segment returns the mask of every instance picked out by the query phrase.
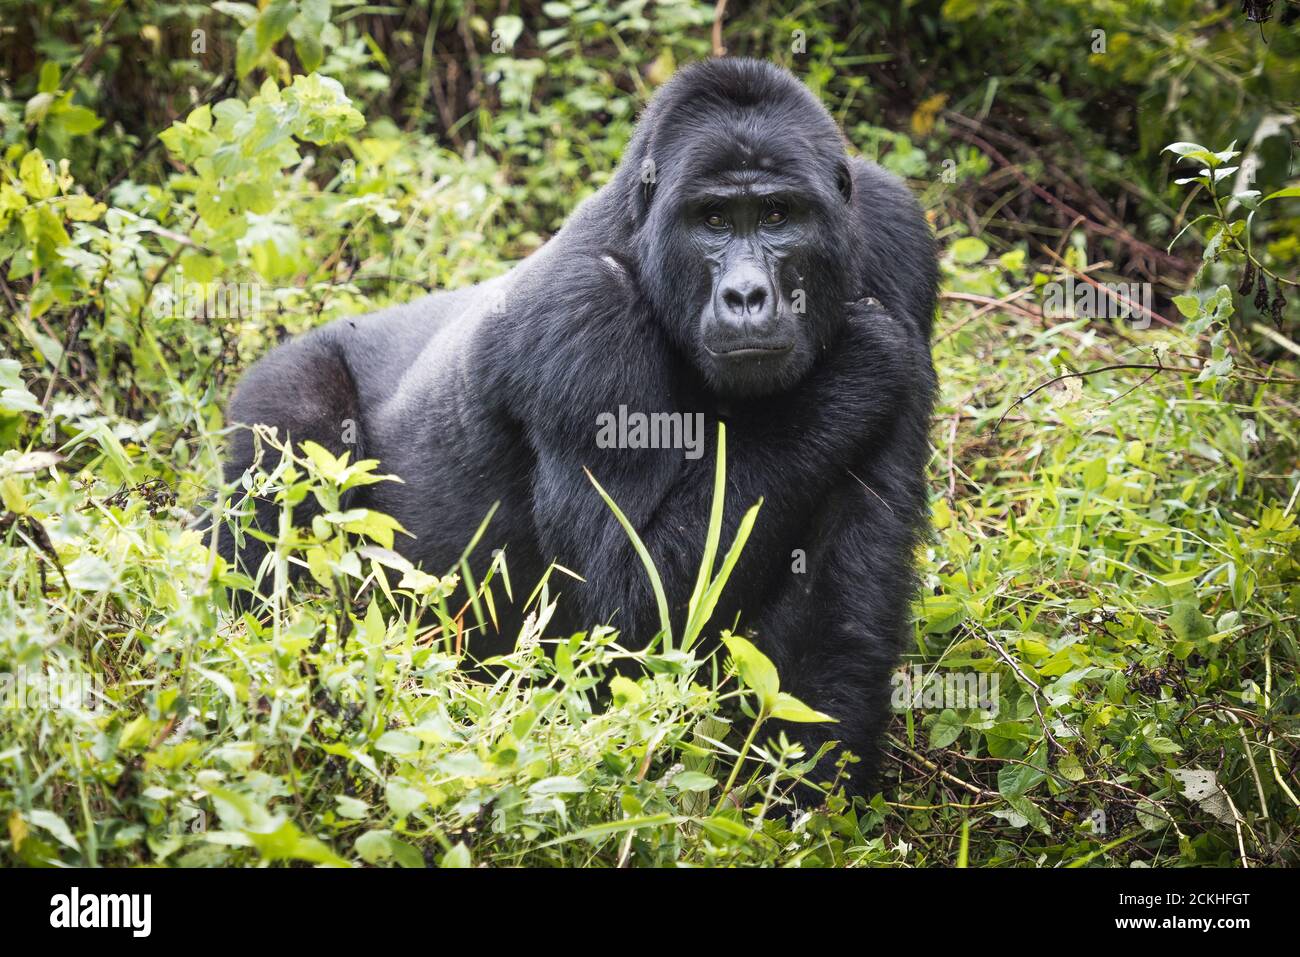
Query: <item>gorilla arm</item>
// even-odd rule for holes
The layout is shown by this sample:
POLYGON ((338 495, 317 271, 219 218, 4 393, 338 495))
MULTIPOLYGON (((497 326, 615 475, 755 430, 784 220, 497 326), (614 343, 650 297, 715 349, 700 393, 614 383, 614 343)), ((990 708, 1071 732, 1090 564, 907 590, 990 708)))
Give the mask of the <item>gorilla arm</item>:
MULTIPOLYGON (((748 549, 770 549, 768 561, 782 562, 757 621, 750 617, 756 643, 774 660, 784 690, 837 719, 837 723, 779 724, 767 730, 770 738, 783 730, 811 756, 828 739, 838 740, 860 760, 848 768, 848 793, 868 795, 877 784, 880 761, 879 739, 889 716, 890 675, 910 634, 910 603, 914 593, 914 553, 929 511, 924 467, 930 456, 929 417, 936 384, 927 344, 913 326, 887 320, 888 325, 856 326, 852 335, 855 371, 837 378, 845 406, 820 417, 822 434, 867 411, 857 449, 820 472, 817 503, 788 537, 771 543, 752 541, 748 549), (887 407, 871 407, 863 391, 846 400, 845 391, 882 388, 863 352, 888 348, 897 368, 881 378, 903 383, 887 407), (805 561, 797 569, 790 560, 792 547, 803 550, 805 561), (886 328, 901 332, 885 341, 886 328)), ((833 780, 835 753, 824 758, 811 778, 816 782, 833 780)), ((821 799, 801 788, 801 802, 816 803, 821 799)), ((885 313, 877 308, 870 320, 877 323, 885 313)), ((830 454, 845 451, 841 443, 830 454)))
MULTIPOLYGON (((879 736, 889 717, 890 675, 910 635, 910 605, 914 592, 913 557, 928 509, 924 468, 930 454, 928 436, 931 372, 925 372, 907 399, 908 405, 855 462, 840 470, 840 476, 804 535, 807 553, 804 574, 789 574, 756 626, 758 643, 774 659, 784 689, 837 719, 836 724, 800 724, 781 727, 811 755, 827 739, 839 740, 861 760, 849 769, 849 792, 867 794, 876 785, 880 761, 879 736)), ((818 767, 814 781, 833 779, 833 754, 818 767)))

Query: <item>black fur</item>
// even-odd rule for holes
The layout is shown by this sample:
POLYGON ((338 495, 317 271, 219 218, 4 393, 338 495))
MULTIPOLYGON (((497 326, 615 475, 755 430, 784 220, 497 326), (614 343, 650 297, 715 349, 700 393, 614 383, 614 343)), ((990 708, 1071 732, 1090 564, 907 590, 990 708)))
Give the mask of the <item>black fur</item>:
MULTIPOLYGON (((746 508, 764 498, 756 527, 709 631, 739 621, 778 666, 784 688, 840 721, 789 729, 811 746, 832 735, 861 757, 850 784, 862 792, 876 779, 879 734, 888 711, 889 677, 909 629, 913 553, 926 516, 927 425, 935 385, 928 344, 938 282, 932 235, 915 200, 899 179, 849 156, 832 118, 801 83, 782 69, 753 60, 720 59, 681 70, 649 104, 614 179, 577 209, 554 239, 500 279, 353 320, 333 322, 274 350, 247 373, 230 404, 232 421, 265 423, 332 449, 375 458, 405 481, 365 487, 353 504, 387 511, 414 534, 397 547, 432 571, 448 571, 494 501, 501 505, 472 563, 481 575, 494 548, 505 547, 512 579, 529 589, 553 560, 586 576, 587 584, 552 578, 565 591, 552 632, 612 621, 629 640, 644 640, 657 629, 655 605, 646 576, 624 533, 582 472, 587 466, 629 516, 657 562, 679 631, 707 529, 717 419, 728 422, 728 468, 723 543, 729 543, 746 508), (721 358, 707 348, 719 325, 720 284, 737 262, 772 280, 771 336, 794 342, 780 358, 721 358), (705 414, 707 446, 698 459, 676 450, 597 448, 597 418, 619 408, 705 414), (739 216, 748 216, 749 191, 779 188, 791 198, 784 227, 703 231, 691 204, 693 194, 721 183, 740 190, 739 216), (356 421, 360 447, 341 443, 344 419, 356 421), (806 312, 789 309, 796 288, 806 296, 806 312), (806 552, 806 571, 796 572, 795 550, 806 552)), ((236 440, 225 478, 235 481, 252 462, 247 431, 236 440)), ((237 557, 254 570, 265 551, 250 537, 237 557)), ((277 517, 263 504, 259 523, 274 532, 277 517)), ((235 543, 224 533, 221 553, 233 559, 235 543)))

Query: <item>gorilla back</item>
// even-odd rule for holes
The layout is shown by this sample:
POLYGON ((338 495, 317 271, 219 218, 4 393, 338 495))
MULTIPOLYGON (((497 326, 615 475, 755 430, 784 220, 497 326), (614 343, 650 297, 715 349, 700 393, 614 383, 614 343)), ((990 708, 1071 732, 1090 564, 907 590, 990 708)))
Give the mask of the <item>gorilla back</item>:
MULTIPOLYGON (((712 623, 713 631, 736 620, 776 662, 785 688, 840 721, 796 729, 810 747, 832 734, 860 757, 851 781, 857 791, 871 785, 877 764, 877 738, 888 709, 889 677, 909 628, 913 552, 926 515, 927 426, 935 386, 929 346, 937 273, 932 235, 917 203, 901 181, 848 153, 829 113, 793 75, 762 61, 720 59, 682 69, 649 103, 617 172, 541 249, 499 279, 360 318, 334 322, 278 347, 249 370, 229 405, 232 421, 273 425, 283 436, 374 459, 403 480, 358 488, 353 504, 387 512, 412 533, 397 549, 432 572, 450 569, 493 504, 499 506, 470 564, 481 575, 496 548, 505 549, 512 580, 530 585, 555 561, 582 574, 585 584, 565 582, 554 631, 611 622, 631 641, 645 641, 658 630, 655 601, 635 551, 583 472, 588 467, 632 521, 657 565, 679 629, 703 548, 718 420, 726 421, 729 439, 724 541, 729 541, 746 509, 763 498, 757 524, 712 623), (619 430, 627 423, 703 423, 704 450, 680 447, 688 429, 619 430)), ((220 552, 256 575, 266 548, 222 530, 220 552)), ((236 481, 253 463, 253 437, 239 429, 225 470, 236 481)), ((471 650, 493 652, 514 637, 508 632, 471 640, 471 650)), ((254 523, 274 533, 279 508, 257 503, 254 523)), ((312 517, 304 502, 294 521, 312 517)))

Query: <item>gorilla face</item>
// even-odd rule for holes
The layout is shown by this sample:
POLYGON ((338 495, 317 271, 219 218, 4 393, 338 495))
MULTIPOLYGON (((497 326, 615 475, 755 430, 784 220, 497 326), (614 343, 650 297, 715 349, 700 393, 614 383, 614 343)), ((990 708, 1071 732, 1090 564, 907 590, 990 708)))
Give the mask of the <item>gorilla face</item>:
MULTIPOLYGON (((705 185, 684 204, 681 215, 682 237, 698 261, 697 272, 708 279, 698 285, 701 301, 696 314, 693 360, 704 377, 719 393, 741 396, 765 394, 791 386, 809 372, 819 350, 817 317, 809 317, 809 281, 819 271, 814 268, 817 230, 825 228, 815 208, 798 189, 785 189, 769 175, 735 172, 705 185)), ((822 315, 823 324, 833 329, 834 316, 822 315)), ((834 303, 822 303, 822 310, 827 311, 834 303)))
POLYGON ((637 233, 639 273, 662 326, 711 390, 724 397, 757 397, 790 389, 806 377, 821 354, 832 347, 844 323, 846 291, 858 277, 852 277, 851 183, 843 139, 823 107, 800 84, 766 85, 768 73, 738 74, 734 90, 722 85, 714 97, 677 98, 669 90, 643 120, 624 166, 654 170, 655 177, 632 187, 633 211, 644 219, 637 233))

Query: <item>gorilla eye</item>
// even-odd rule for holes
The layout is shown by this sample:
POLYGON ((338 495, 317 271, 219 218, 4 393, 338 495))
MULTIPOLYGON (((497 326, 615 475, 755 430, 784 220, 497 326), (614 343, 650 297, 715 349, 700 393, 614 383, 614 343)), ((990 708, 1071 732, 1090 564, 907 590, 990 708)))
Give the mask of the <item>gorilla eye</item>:
POLYGON ((726 228, 727 222, 725 218, 721 213, 715 211, 706 214, 705 221, 706 225, 713 229, 721 229, 726 228))
POLYGON ((767 211, 760 223, 765 226, 779 226, 783 224, 787 221, 787 214, 781 209, 774 208, 767 211))

